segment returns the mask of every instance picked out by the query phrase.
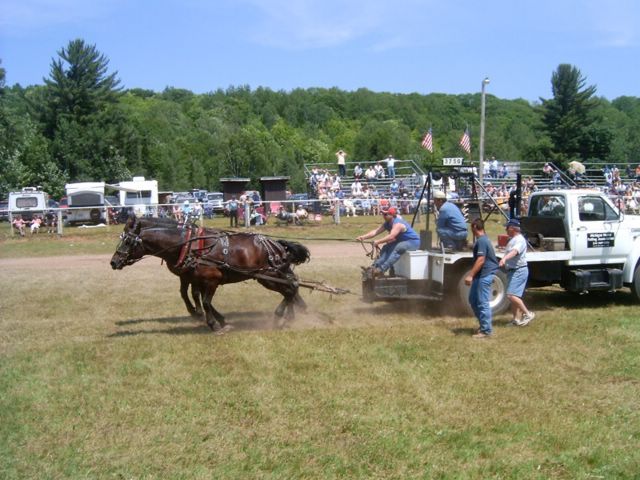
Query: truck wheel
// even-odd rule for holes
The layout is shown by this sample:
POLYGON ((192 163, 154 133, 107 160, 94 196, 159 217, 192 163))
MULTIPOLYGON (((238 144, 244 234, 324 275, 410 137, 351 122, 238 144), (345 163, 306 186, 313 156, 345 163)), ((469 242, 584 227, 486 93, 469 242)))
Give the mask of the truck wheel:
POLYGON ((640 302, 640 264, 636 266, 634 273, 633 280, 632 284, 630 288, 633 299, 637 302, 640 302))
MULTIPOLYGON (((498 270, 495 274, 490 297, 490 304, 493 316, 499 315, 507 311, 509 307, 509 301, 506 294, 507 288, 507 276, 502 270, 498 270)), ((468 298, 470 287, 465 284, 464 279, 471 268, 463 270, 457 281, 456 290, 458 305, 461 305, 465 313, 473 315, 473 311, 469 303, 468 298)))

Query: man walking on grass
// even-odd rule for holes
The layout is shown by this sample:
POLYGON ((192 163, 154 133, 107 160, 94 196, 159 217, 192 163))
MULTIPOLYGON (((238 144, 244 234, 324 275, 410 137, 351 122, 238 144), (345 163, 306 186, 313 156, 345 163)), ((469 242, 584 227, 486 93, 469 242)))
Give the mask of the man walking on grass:
POLYGON ((466 285, 470 285, 469 298, 469 302, 479 322, 480 327, 477 333, 472 336, 476 339, 485 339, 490 337, 493 333, 492 326, 492 314, 490 304, 491 289, 495 273, 498 269, 498 262, 492 244, 485 232, 484 227, 484 220, 477 218, 472 221, 471 226, 473 234, 476 239, 473 249, 473 258, 474 262, 471 270, 464 280, 466 285))
POLYGON ((518 219, 511 219, 506 226, 507 233, 510 238, 505 250, 505 254, 499 262, 499 266, 506 269, 508 282, 507 291, 507 296, 510 302, 513 315, 512 324, 518 326, 524 326, 529 324, 535 317, 535 313, 529 310, 524 303, 522 299, 528 279, 528 267, 526 257, 527 245, 527 241, 521 233, 521 227, 518 219))

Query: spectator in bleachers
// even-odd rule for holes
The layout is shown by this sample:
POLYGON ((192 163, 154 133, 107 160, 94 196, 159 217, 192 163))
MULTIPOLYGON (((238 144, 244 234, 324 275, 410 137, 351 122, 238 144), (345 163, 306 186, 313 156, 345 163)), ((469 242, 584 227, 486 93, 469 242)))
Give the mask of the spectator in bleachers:
POLYGON ((378 163, 374 166, 374 170, 376 174, 376 179, 379 180, 383 180, 385 177, 385 171, 380 162, 376 162, 378 163))
POLYGON ((336 153, 337 160, 339 172, 339 176, 341 177, 345 177, 346 175, 346 159, 347 153, 340 149, 336 153))
POLYGON ((626 168, 625 169, 625 173, 627 178, 632 179, 635 177, 634 171, 630 164, 627 164, 626 168))
POLYGON ((362 214, 365 215, 371 215, 371 203, 369 198, 368 197, 364 197, 361 202, 362 214))
POLYGON ((355 179, 360 179, 363 175, 363 170, 360 164, 356 164, 356 165, 354 168, 354 175, 355 179))
POLYGON ((399 186, 395 179, 393 179, 389 185, 389 191, 390 195, 398 195, 399 193, 399 186))
POLYGON ((410 202, 407 193, 403 193, 401 198, 400 199, 399 203, 399 207, 401 214, 409 214, 410 212, 409 205, 410 207, 410 202))
POLYGON ((533 176, 528 176, 525 181, 524 183, 524 187, 530 190, 534 190, 537 188, 535 182, 535 180, 531 177, 533 176))
POLYGON ((379 215, 380 211, 379 204, 379 199, 377 194, 373 194, 371 198, 371 213, 376 216, 379 215))
POLYGON ((345 211, 345 216, 351 216, 356 217, 357 215, 354 201, 351 199, 346 198, 342 201, 345 211))
POLYGON ((364 173, 364 177, 367 182, 374 182, 376 179, 376 173, 372 165, 369 165, 369 166, 364 173))
POLYGON ((491 178, 497 179, 498 177, 498 160, 494 158, 496 157, 491 157, 490 161, 489 162, 489 173, 491 178))
POLYGON ((509 173, 508 171, 508 167, 506 163, 503 163, 502 167, 500 169, 499 173, 499 177, 503 179, 507 177, 509 173))
POLYGON ((362 186, 359 180, 356 178, 352 183, 350 188, 351 190, 351 195, 354 197, 358 197, 362 196, 363 191, 362 186))
POLYGON ((408 191, 405 183, 403 179, 399 179, 401 180, 398 183, 398 191, 399 195, 402 195, 408 193, 408 191))
POLYGON ((543 167, 542 172, 543 170, 543 176, 548 179, 551 179, 553 176, 554 170, 550 163, 546 162, 543 167))
POLYGON ((388 177, 395 179, 396 175, 395 166, 396 159, 392 156, 390 153, 386 159, 388 177))

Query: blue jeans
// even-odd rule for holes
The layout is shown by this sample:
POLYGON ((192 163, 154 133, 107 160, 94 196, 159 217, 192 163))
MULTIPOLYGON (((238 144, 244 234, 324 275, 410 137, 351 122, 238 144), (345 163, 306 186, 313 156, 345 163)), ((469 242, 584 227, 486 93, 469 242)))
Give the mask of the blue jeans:
POLYGON ((383 246, 379 257, 374 263, 374 266, 384 272, 397 262, 402 254, 407 251, 417 250, 419 247, 419 241, 405 240, 407 241, 394 242, 388 243, 383 246))
POLYGON ((446 228, 438 228, 437 231, 440 240, 442 244, 445 248, 449 248, 455 250, 460 250, 464 245, 467 238, 467 231, 461 232, 446 228))
POLYGON ((469 302, 476 317, 478 318, 480 326, 480 332, 490 335, 492 332, 492 315, 491 308, 489 303, 494 275, 493 274, 482 277, 473 279, 469 294, 469 302))

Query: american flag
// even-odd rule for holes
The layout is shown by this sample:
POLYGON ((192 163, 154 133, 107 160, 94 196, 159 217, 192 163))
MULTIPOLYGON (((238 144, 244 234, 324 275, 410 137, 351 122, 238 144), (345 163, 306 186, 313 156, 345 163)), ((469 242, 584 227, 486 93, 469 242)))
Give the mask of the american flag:
POLYGON ((469 154, 471 153, 471 141, 468 128, 466 128, 461 138, 459 143, 463 150, 469 154))
POLYGON ((430 127, 429 129, 424 137, 421 144, 423 148, 424 148, 430 152, 433 153, 433 141, 432 130, 430 127))

